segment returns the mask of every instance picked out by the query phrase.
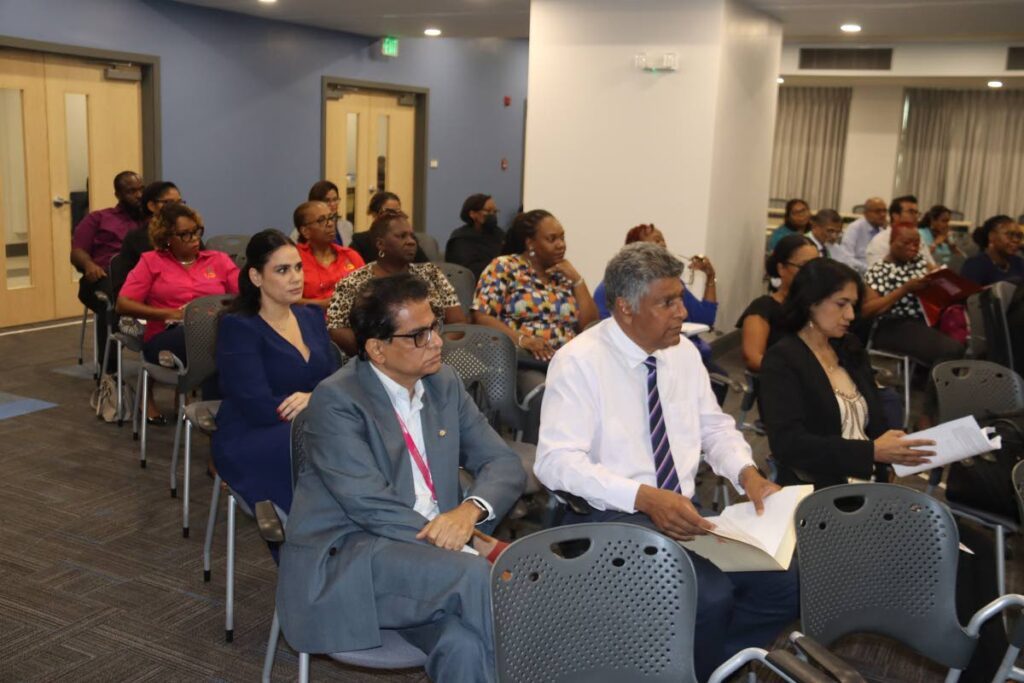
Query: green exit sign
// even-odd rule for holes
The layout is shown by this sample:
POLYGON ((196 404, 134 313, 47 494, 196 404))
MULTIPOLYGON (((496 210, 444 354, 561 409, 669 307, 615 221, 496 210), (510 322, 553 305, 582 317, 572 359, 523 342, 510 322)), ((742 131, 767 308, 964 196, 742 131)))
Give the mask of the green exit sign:
POLYGON ((387 57, 399 57, 399 38, 395 36, 385 36, 381 41, 381 55, 387 57))

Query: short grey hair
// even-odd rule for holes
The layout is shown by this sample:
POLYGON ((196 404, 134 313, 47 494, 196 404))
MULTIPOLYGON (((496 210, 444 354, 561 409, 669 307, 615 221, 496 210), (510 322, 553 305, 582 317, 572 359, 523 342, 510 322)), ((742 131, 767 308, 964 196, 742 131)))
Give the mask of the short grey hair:
POLYGON ((624 298, 634 311, 639 310, 641 300, 653 281, 665 278, 681 278, 684 270, 683 262, 668 252, 665 248, 650 242, 635 242, 622 248, 607 264, 604 277, 606 303, 609 311, 613 311, 618 298, 624 298))

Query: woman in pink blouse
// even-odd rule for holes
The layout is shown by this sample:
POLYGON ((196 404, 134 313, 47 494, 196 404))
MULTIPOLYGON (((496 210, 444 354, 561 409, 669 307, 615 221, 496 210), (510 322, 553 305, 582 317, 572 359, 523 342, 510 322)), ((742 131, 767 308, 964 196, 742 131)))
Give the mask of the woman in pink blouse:
MULTIPOLYGON (((185 305, 203 296, 238 292, 238 268, 228 255, 222 252, 199 249, 204 229, 200 215, 184 203, 171 203, 165 205, 151 222, 149 232, 154 251, 145 253, 130 273, 118 296, 116 309, 119 314, 148 320, 143 339, 143 356, 150 362, 157 363, 160 351, 169 350, 186 363, 184 330, 181 324, 185 305)), ((152 403, 148 408, 149 419, 159 422, 161 417, 152 403)))

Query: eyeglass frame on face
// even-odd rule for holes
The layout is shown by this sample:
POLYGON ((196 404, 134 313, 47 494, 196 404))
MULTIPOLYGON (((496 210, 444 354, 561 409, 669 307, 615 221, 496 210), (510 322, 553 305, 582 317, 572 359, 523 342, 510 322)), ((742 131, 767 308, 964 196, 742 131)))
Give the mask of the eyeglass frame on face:
POLYGON ((320 217, 314 220, 303 223, 301 227, 306 227, 314 225, 323 228, 331 221, 332 215, 336 216, 338 214, 329 214, 320 217))
POLYGON ((442 320, 436 318, 430 326, 419 328, 409 333, 399 334, 391 334, 388 340, 389 343, 396 338, 407 338, 412 340, 415 348, 425 348, 432 340, 434 334, 443 335, 444 323, 442 320))
POLYGON ((205 231, 204 226, 197 226, 195 229, 183 232, 172 232, 171 235, 184 243, 189 243, 196 239, 201 239, 205 231))
POLYGON ((183 198, 176 199, 157 199, 151 200, 162 207, 162 206, 168 203, 182 204, 187 206, 187 201, 183 198))

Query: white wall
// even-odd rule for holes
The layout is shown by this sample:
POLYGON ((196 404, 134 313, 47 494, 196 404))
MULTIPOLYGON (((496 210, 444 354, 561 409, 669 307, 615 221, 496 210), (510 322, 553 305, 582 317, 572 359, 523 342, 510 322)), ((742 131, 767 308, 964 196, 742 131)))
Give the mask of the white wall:
POLYGON ((893 191, 904 99, 902 86, 855 86, 852 90, 839 207, 832 207, 844 212, 850 212, 854 205, 861 204, 869 197, 878 196, 889 200, 893 191))
POLYGON ((605 264, 623 242, 625 232, 636 223, 653 222, 663 229, 671 250, 683 254, 708 253, 719 272, 719 290, 726 301, 719 315, 719 328, 730 329, 739 311, 757 291, 752 272, 767 196, 781 32, 776 22, 725 0, 648 0, 626 3, 617 0, 535 0, 531 3, 524 206, 551 210, 566 227, 569 257, 593 286, 601 279, 605 264), (643 50, 652 58, 666 51, 678 54, 679 72, 652 74, 634 68, 633 55, 643 50))

